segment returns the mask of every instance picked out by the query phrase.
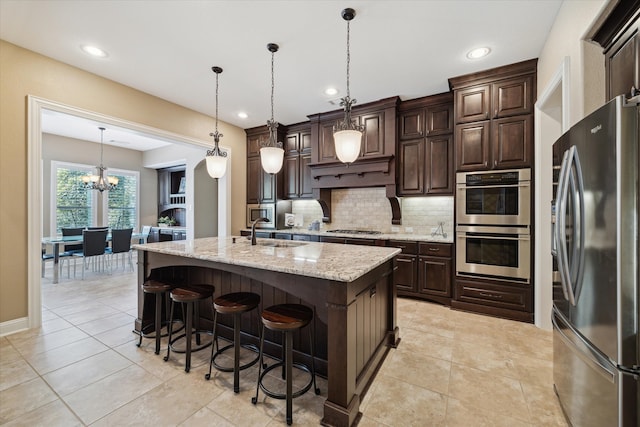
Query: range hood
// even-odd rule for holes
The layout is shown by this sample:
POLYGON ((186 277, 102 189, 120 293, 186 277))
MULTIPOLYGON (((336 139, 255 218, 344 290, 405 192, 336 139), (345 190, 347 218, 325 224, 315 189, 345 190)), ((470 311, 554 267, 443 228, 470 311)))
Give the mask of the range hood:
POLYGON ((320 204, 323 211, 323 222, 331 222, 331 189, 374 187, 385 187, 387 197, 391 204, 393 224, 400 224, 401 218, 400 205, 396 195, 396 114, 399 97, 392 97, 355 107, 352 112, 352 118, 365 127, 363 138, 361 155, 354 163, 347 165, 340 162, 335 155, 333 135, 333 125, 343 117, 343 110, 338 110, 309 116, 311 124, 311 135, 312 157, 309 167, 311 168, 312 186, 314 197, 320 204))

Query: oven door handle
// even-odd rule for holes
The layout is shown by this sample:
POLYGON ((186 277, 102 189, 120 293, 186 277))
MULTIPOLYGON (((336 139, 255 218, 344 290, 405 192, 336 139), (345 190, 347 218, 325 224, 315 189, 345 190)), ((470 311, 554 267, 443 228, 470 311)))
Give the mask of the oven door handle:
POLYGON ((519 235, 518 237, 500 236, 490 235, 486 235, 482 233, 476 233, 466 232, 464 233, 458 233, 460 237, 466 238, 471 237, 478 237, 483 239, 496 240, 500 240, 529 241, 531 236, 527 235, 519 235))
POLYGON ((491 185, 470 185, 463 183, 458 184, 461 190, 462 189, 468 189, 483 188, 481 189, 490 188, 509 188, 526 187, 530 187, 530 183, 528 182, 520 182, 522 183, 514 184, 491 185))

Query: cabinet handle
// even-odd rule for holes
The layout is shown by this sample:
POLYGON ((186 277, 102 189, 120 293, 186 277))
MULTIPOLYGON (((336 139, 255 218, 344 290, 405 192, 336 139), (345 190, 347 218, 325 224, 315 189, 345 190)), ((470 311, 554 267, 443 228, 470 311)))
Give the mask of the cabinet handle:
POLYGON ((440 248, 428 248, 429 251, 434 252, 439 252, 440 250, 440 248))
POLYGON ((484 163, 484 167, 487 168, 488 166, 488 161, 485 161, 484 163))
POLYGON ((480 295, 483 296, 488 297, 492 297, 498 299, 502 299, 502 295, 497 295, 489 293, 481 292, 480 291, 480 295))
POLYGON ((489 112, 485 112, 485 119, 488 119, 489 117, 489 112))
POLYGON ((494 117, 497 117, 498 116, 498 112, 497 108, 494 112, 494 117))
POLYGON ((494 160, 494 167, 497 167, 498 163, 498 161, 496 160, 494 160))

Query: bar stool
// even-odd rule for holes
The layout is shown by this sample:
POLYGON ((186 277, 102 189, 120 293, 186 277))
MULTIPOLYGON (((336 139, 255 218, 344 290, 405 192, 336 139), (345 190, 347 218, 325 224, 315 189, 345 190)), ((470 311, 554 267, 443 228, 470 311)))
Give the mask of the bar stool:
POLYGON ((260 302, 260 295, 248 292, 236 292, 223 295, 215 299, 213 303, 214 311, 214 340, 217 349, 214 353, 214 346, 212 346, 209 373, 205 375, 205 379, 209 380, 211 376, 212 365, 221 372, 234 372, 234 392, 239 394, 239 371, 246 369, 254 365, 259 359, 259 350, 255 345, 249 344, 241 345, 240 338, 240 316, 245 313, 257 308, 260 302), (233 314, 233 342, 221 349, 217 345, 217 318, 218 314, 233 314), (216 358, 224 352, 233 347, 234 351, 234 362, 231 368, 222 366, 216 363, 216 358), (241 347, 256 351, 256 358, 240 366, 240 349, 241 347))
POLYGON ((155 335, 150 336, 145 334, 144 328, 139 333, 140 338, 137 346, 140 347, 143 338, 155 338, 155 354, 159 354, 161 337, 169 334, 161 335, 162 321, 162 300, 164 296, 166 305, 165 310, 169 313, 169 300, 167 297, 167 293, 175 287, 170 284, 154 280, 148 280, 142 285, 142 289, 145 294, 150 294, 154 295, 155 301, 154 327, 155 335))
POLYGON ((313 347, 315 338, 311 327, 309 331, 311 347, 311 371, 305 364, 293 362, 292 351, 293 332, 309 324, 313 318, 313 311, 309 307, 298 304, 281 304, 267 307, 262 313, 261 318, 263 325, 260 343, 260 359, 258 379, 256 389, 256 396, 252 398, 252 403, 257 404, 258 395, 260 388, 269 397, 286 400, 286 421, 288 425, 292 425, 292 399, 301 396, 313 386, 315 394, 319 396, 320 392, 316 385, 314 355, 313 347), (283 359, 262 371, 263 362, 264 328, 282 332, 284 336, 283 351, 283 359), (276 393, 266 388, 263 383, 264 376, 277 367, 283 367, 283 377, 286 381, 286 394, 276 393), (298 391, 293 392, 292 385, 292 370, 293 366, 309 373, 311 377, 308 383, 298 391))
POLYGON ((172 349, 176 353, 185 353, 185 371, 189 372, 191 365, 191 352, 201 350, 213 344, 213 341, 200 346, 200 334, 212 335, 211 331, 201 330, 197 328, 199 313, 198 305, 199 306, 200 301, 213 297, 214 287, 209 285, 187 285, 189 286, 175 288, 170 291, 171 305, 171 310, 169 326, 169 342, 167 348, 167 354, 164 358, 164 361, 168 361, 172 349), (172 330, 171 325, 173 320, 174 308, 175 303, 181 303, 184 307, 186 304, 186 314, 183 308, 185 332, 178 337, 172 338, 172 330), (172 345, 183 338, 187 341, 185 350, 177 350, 172 345), (196 332, 196 348, 192 349, 192 334, 196 332), (195 317, 196 328, 194 331, 194 313, 195 317))

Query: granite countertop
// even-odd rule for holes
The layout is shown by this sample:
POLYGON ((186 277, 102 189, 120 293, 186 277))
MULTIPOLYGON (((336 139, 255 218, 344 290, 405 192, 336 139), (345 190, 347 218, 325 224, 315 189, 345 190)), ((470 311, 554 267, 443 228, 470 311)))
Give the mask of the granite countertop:
POLYGON ((395 248, 312 242, 304 242, 257 238, 258 245, 252 246, 246 237, 238 237, 215 238, 216 237, 133 245, 134 249, 224 263, 337 281, 350 282, 362 276, 401 252, 400 249, 395 248))
MULTIPOLYGON (((327 232, 326 230, 316 231, 312 231, 305 228, 289 228, 276 230, 268 229, 257 229, 257 231, 293 234, 309 235, 327 237, 343 237, 384 240, 393 240, 414 241, 425 242, 448 243, 454 243, 454 238, 453 233, 447 232, 447 236, 437 235, 433 236, 429 234, 397 233, 392 232, 379 234, 352 234, 327 232)), ((245 230, 250 231, 250 229, 245 230)))

